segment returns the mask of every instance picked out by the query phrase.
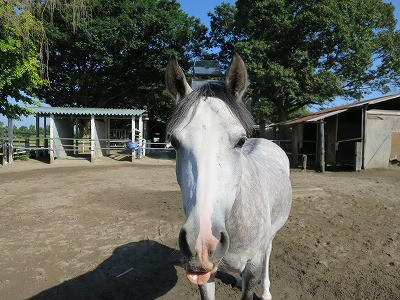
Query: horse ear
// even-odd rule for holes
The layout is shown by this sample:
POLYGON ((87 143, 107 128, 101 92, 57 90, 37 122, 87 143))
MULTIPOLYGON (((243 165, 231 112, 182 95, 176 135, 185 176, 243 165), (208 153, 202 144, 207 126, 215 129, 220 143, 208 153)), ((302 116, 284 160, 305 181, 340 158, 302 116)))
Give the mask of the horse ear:
POLYGON ((240 56, 236 52, 233 56, 232 61, 227 73, 226 80, 226 85, 228 90, 237 100, 241 99, 247 88, 248 78, 246 67, 244 62, 240 56))
POLYGON ((176 102, 177 103, 190 93, 192 90, 188 83, 182 70, 179 66, 176 57, 171 57, 167 65, 166 70, 166 85, 169 93, 176 102))

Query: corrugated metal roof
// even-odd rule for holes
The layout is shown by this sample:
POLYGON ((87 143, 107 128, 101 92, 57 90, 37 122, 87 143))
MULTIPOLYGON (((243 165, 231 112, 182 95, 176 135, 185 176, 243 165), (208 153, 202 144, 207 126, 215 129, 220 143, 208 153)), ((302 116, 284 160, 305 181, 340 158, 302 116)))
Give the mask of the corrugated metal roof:
POLYGON ((319 111, 313 113, 297 119, 290 120, 280 123, 271 124, 270 126, 279 125, 290 125, 308 122, 315 122, 328 117, 341 113, 348 110, 352 108, 360 107, 366 105, 371 105, 390 100, 397 98, 400 98, 400 94, 396 94, 392 95, 375 98, 359 101, 335 107, 329 108, 319 111))
POLYGON ((137 116, 141 115, 146 112, 145 110, 133 109, 123 109, 101 108, 83 108, 61 107, 29 107, 37 114, 44 115, 48 115, 52 114, 57 115, 80 115, 115 116, 137 116))

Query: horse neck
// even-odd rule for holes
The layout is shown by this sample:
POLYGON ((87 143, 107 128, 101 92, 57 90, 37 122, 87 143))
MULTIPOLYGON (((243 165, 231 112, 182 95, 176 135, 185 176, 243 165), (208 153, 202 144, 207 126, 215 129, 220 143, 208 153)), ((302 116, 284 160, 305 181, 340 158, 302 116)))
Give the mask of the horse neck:
POLYGON ((263 198, 259 182, 255 182, 257 174, 254 163, 252 162, 250 158, 245 158, 243 164, 243 171, 238 194, 234 204, 226 220, 226 228, 231 238, 231 242, 230 251, 234 253, 242 251, 244 249, 250 249, 254 244, 260 243, 263 238, 265 233, 264 231, 254 230, 254 228, 265 228, 264 223, 268 217, 268 208, 263 198))
POLYGON ((263 195, 261 189, 261 184, 259 181, 259 177, 257 174, 257 168, 256 164, 250 156, 244 155, 242 162, 242 175, 239 184, 238 194, 233 207, 230 213, 236 215, 233 217, 238 217, 247 211, 254 212, 254 208, 257 211, 264 211, 264 207, 263 195))

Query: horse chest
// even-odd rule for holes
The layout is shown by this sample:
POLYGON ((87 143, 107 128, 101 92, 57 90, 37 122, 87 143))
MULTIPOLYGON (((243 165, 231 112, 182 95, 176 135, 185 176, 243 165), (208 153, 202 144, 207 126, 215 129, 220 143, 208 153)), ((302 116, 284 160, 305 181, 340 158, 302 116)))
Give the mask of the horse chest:
POLYGON ((259 250, 258 252, 253 249, 247 249, 249 250, 244 252, 238 253, 233 253, 229 251, 226 254, 223 259, 223 267, 226 271, 235 272, 242 272, 244 269, 246 265, 249 260, 256 261, 260 261, 261 257, 261 253, 259 250))

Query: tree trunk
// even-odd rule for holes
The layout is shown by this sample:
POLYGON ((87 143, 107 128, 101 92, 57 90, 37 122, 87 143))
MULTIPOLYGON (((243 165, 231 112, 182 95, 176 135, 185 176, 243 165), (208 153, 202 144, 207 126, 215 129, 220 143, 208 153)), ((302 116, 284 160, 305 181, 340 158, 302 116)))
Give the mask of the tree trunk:
POLYGON ((278 120, 276 120, 280 123, 281 122, 283 122, 287 121, 288 117, 288 110, 284 107, 277 107, 278 120))
MULTIPOLYGON (((278 115, 278 123, 284 122, 287 120, 288 116, 288 112, 282 107, 278 107, 277 111, 278 115)), ((278 127, 277 138, 280 140, 290 139, 290 137, 286 137, 285 134, 285 126, 279 125, 278 127)))

